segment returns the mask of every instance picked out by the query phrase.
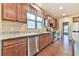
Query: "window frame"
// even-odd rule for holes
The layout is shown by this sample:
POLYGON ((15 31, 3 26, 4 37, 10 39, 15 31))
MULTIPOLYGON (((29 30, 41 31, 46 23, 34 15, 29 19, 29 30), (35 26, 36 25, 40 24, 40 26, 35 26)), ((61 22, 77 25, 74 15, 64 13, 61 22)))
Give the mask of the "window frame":
POLYGON ((26 12, 29 13, 35 16, 35 20, 29 19, 27 17, 27 22, 30 21, 31 21, 35 22, 35 28, 29 28, 27 23, 27 29, 36 29, 36 19, 36 15, 34 14, 30 11, 26 12))
POLYGON ((26 20, 35 22, 35 28, 29 28, 27 23, 27 29, 42 29, 43 27, 44 22, 44 18, 37 15, 37 14, 38 13, 34 14, 30 12, 26 12, 31 14, 34 15, 35 15, 35 20, 29 19, 26 20), (42 27, 41 25, 41 28, 37 28, 37 23, 41 23, 42 27), (42 21, 37 21, 37 17, 43 18, 42 19, 42 21))
MULTIPOLYGON (((36 19, 36 23, 42 23, 40 24, 42 25, 41 28, 37 28, 36 26, 36 29, 42 29, 43 27, 43 23, 44 23, 43 19, 44 20, 43 17, 41 17, 37 15, 36 19), (38 17, 42 18, 42 20, 43 21, 38 21, 37 18, 38 17)), ((38 24, 36 24, 36 25, 37 25, 38 24)))
MULTIPOLYGON (((28 23, 27 25, 27 29, 33 29, 37 28, 34 26, 35 28, 32 28, 28 27, 28 23)), ((35 23, 35 21, 28 19, 28 21, 31 21, 35 23)))
POLYGON ((49 23, 48 19, 44 19, 44 26, 47 27, 48 27, 48 21, 49 23))

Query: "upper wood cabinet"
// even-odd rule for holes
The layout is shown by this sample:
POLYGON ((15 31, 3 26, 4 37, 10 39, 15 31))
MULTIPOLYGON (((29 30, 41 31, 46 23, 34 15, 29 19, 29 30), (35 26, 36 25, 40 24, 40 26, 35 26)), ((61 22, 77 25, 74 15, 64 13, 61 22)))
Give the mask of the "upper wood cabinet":
MULTIPOLYGON (((24 3, 3 3, 2 6, 2 19, 5 20, 9 20, 13 21, 22 22, 26 23, 27 21, 27 12, 31 12, 30 13, 35 15, 38 16, 42 17, 44 20, 44 16, 45 12, 37 6, 35 8, 35 5, 24 3)), ((51 22, 51 21, 50 20, 50 22, 51 22)))
POLYGON ((51 19, 50 18, 49 23, 53 25, 52 27, 55 28, 57 27, 57 20, 55 19, 51 19))
POLYGON ((3 17, 2 15, 4 21, 5 20, 9 20, 21 22, 26 22, 27 16, 27 12, 29 9, 29 5, 24 3, 15 3, 17 4, 13 3, 3 3, 2 6, 2 13, 3 17))
POLYGON ((79 17, 73 17, 73 22, 79 22, 79 17))
POLYGON ((56 18, 55 23, 55 27, 57 30, 58 24, 58 22, 56 18))
POLYGON ((17 13, 17 4, 13 3, 3 3, 2 6, 2 18, 7 20, 11 20, 16 21, 17 13))
POLYGON ((21 3, 19 4, 18 5, 18 10, 17 21, 24 22, 28 21, 27 20, 27 12, 29 8, 29 6, 30 5, 21 3))
POLYGON ((37 11, 37 16, 39 16, 43 18, 44 18, 43 15, 43 13, 39 11, 37 11))
POLYGON ((36 15, 37 10, 31 5, 29 5, 29 6, 28 10, 29 8, 28 12, 29 12, 36 15))

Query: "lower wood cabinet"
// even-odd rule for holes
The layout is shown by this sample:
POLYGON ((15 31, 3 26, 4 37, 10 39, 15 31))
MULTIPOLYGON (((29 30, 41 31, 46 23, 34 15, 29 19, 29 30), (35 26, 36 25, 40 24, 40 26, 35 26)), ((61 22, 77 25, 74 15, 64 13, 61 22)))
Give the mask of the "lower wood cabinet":
POLYGON ((3 56, 27 56, 28 55, 28 43, 27 43, 27 38, 8 39, 8 40, 3 40, 2 43, 3 46, 2 47, 4 48, 2 49, 2 54, 3 56), (12 44, 9 43, 12 42, 12 44), (13 40, 11 41, 11 40, 13 40), (12 42, 13 41, 13 42, 12 42), (15 41, 15 42, 14 42, 15 41))
POLYGON ((14 52, 15 46, 10 46, 8 47, 3 47, 3 51, 2 52, 3 56, 12 56, 16 55, 15 50, 14 52))
MULTIPOLYGON (((18 38, 10 39, 2 40, 2 55, 5 56, 28 56, 28 38, 26 37, 21 37, 23 38, 18 38)), ((50 33, 46 33, 44 34, 40 34, 39 39, 39 49, 41 50, 42 49, 52 42, 51 35, 50 33)))
POLYGON ((17 48, 18 52, 17 51, 17 55, 22 56, 26 56, 28 52, 27 53, 27 49, 26 42, 22 42, 24 43, 19 44, 17 48))
POLYGON ((47 34, 41 34, 39 38, 39 42, 40 50, 47 46, 48 44, 52 42, 50 33, 45 33, 47 34))

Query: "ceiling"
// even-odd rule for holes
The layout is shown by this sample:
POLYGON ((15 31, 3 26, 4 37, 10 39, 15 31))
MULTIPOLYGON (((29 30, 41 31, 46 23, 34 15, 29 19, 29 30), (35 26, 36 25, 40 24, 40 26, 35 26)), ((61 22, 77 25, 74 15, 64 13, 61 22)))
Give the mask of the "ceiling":
POLYGON ((58 18, 67 16, 71 16, 79 14, 79 3, 41 3, 36 5, 40 5, 38 6, 40 7, 47 12, 47 14, 51 15, 53 18, 58 18), (61 10, 58 8, 61 6, 63 6, 63 9, 61 10), (61 14, 66 13, 66 15, 64 16, 61 14))

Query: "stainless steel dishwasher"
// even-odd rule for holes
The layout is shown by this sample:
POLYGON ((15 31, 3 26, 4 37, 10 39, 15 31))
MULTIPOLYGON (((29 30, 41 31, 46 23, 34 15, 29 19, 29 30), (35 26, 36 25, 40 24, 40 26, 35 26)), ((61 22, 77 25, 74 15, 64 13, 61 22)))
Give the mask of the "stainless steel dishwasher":
POLYGON ((28 56, 32 56, 39 51, 39 35, 35 35, 33 36, 29 36, 28 39, 28 56))

